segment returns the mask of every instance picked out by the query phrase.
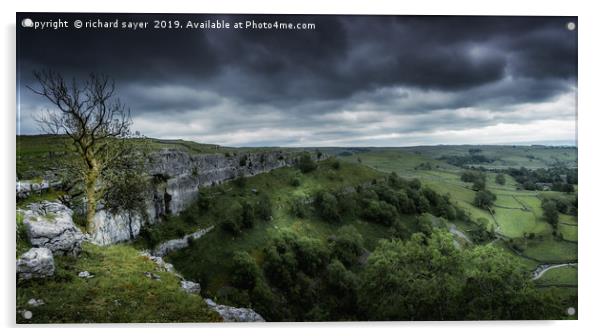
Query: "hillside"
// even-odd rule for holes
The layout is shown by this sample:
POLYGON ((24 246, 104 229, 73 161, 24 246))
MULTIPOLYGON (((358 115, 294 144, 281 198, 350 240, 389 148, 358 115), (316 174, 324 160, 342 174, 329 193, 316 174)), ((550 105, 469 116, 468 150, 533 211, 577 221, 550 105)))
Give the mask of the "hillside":
MULTIPOLYGON (((24 281, 17 287, 18 309, 30 309, 35 318, 18 322, 139 322, 210 321, 219 320, 201 297, 209 298, 223 305, 252 308, 269 321, 449 319, 508 319, 577 318, 563 315, 564 309, 577 305, 577 192, 552 191, 552 183, 540 183, 537 179, 562 176, 567 186, 565 170, 571 175, 576 166, 576 148, 493 146, 447 146, 400 148, 310 148, 305 158, 301 149, 271 148, 230 148, 179 141, 146 139, 152 150, 169 149, 155 164, 151 174, 167 178, 156 186, 162 202, 153 222, 141 222, 131 242, 103 247, 85 243, 80 258, 56 256, 57 274, 49 280, 24 281), (163 244, 177 245, 165 257, 185 279, 200 283, 201 296, 184 294, 175 275, 162 271, 140 253, 163 244), (495 199, 488 207, 474 205, 479 190, 463 176, 467 173, 480 177, 495 199), (556 226, 550 225, 542 207, 548 201, 565 206, 556 226), (474 281, 492 283, 503 291, 477 295, 472 285, 474 281), (409 305, 420 297, 425 307, 391 310, 387 307, 409 300, 409 305), (385 304, 391 297, 381 296, 392 285, 397 303, 385 304), (441 300, 455 302, 434 315, 431 307, 440 306, 441 300), (486 311, 479 300, 488 297, 497 302, 486 311), (46 304, 32 308, 26 302, 32 298, 43 299, 46 304), (146 309, 120 314, 106 313, 112 309, 134 310, 141 305, 146 309), (534 179, 537 188, 527 191, 525 179, 534 179), (87 280, 76 275, 87 270, 95 276, 87 280), (145 271, 160 275, 160 282, 147 277, 145 271), (196 238, 175 240, 205 230, 196 238), (215 171, 197 171, 198 167, 209 167, 215 171), (421 282, 405 283, 416 276, 421 282), (443 263, 433 269, 431 262, 443 263), (392 278, 377 275, 392 273, 392 278), (205 174, 214 181, 206 183, 205 174), (157 307, 162 301, 170 304, 157 307)), ((18 174, 39 179, 53 165, 51 158, 60 153, 61 137, 19 137, 18 174)), ((52 188, 19 200, 18 209, 43 200, 55 200, 63 191, 52 188)), ((29 248, 23 226, 19 225, 18 255, 29 248)), ((157 191, 151 209, 157 209, 157 191)))
POLYGON ((116 245, 108 247, 100 247, 90 244, 86 244, 81 255, 77 257, 55 257, 56 268, 55 276, 49 279, 30 280, 19 283, 17 289, 17 310, 30 310, 33 316, 28 320, 21 314, 17 314, 17 323, 132 323, 177 322, 221 322, 219 315, 209 309, 200 296, 187 294, 180 289, 180 281, 175 275, 160 269, 146 257, 140 255, 139 251, 128 245, 116 245), (27 302, 32 299, 42 300, 44 304, 33 307, 27 302), (82 278, 77 275, 85 271, 89 272, 93 278, 82 278), (149 272, 159 276, 159 280, 152 279, 144 274, 149 272))

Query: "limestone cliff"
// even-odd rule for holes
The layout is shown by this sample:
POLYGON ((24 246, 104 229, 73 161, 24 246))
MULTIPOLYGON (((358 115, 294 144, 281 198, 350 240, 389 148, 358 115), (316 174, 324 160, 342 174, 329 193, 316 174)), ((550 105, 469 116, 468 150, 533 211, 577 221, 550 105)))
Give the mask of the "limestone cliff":
POLYGON ((219 154, 203 154, 193 155, 179 150, 167 149, 153 154, 150 159, 149 166, 149 173, 157 178, 157 182, 153 200, 154 209, 149 215, 154 218, 167 214, 177 214, 186 208, 195 198, 200 187, 214 185, 241 176, 251 176, 262 173, 268 172, 274 169, 292 165, 294 160, 294 154, 280 150, 254 153, 241 153, 229 155, 219 154))
MULTIPOLYGON (((148 166, 149 175, 153 176, 153 189, 152 198, 147 201, 147 218, 148 224, 156 224, 166 215, 179 213, 188 207, 197 197, 199 188, 219 184, 225 181, 242 176, 246 177, 268 172, 275 169, 293 165, 299 152, 276 150, 256 152, 236 153, 228 155, 222 154, 191 154, 185 151, 172 149, 164 149, 150 155, 148 166)), ((101 210, 95 218, 96 233, 89 237, 93 242, 104 245, 131 239, 137 236, 141 227, 145 224, 141 216, 119 215, 111 215, 101 210)), ((317 155, 313 154, 313 159, 318 160, 317 155)))

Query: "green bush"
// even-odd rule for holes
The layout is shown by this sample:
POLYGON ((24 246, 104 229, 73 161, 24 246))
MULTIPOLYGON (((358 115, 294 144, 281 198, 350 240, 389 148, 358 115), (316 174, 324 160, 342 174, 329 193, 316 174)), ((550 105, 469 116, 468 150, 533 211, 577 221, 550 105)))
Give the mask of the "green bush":
POLYGON ((317 165, 311 157, 309 153, 303 153, 300 158, 298 163, 298 167, 301 171, 303 174, 308 173, 317 169, 317 165))
POLYGON ((208 189, 200 189, 198 193, 197 204, 198 208, 202 211, 208 210, 211 206, 212 202, 212 198, 208 189))
POLYGON ((301 179, 298 177, 294 177, 291 181, 291 183, 290 181, 291 186, 295 187, 299 187, 301 184, 301 179))
POLYGON ((496 183, 501 185, 505 185, 506 181, 505 175, 502 173, 498 173, 500 174, 497 174, 495 179, 496 183))
POLYGON ((247 155, 242 155, 244 156, 240 157, 239 162, 239 166, 243 167, 244 166, 247 164, 248 159, 247 155))
POLYGON ((551 224, 553 228, 556 228, 558 224, 559 218, 559 214, 556 203, 555 201, 548 199, 544 199, 541 204, 543 211, 544 218, 545 218, 547 222, 551 224))
POLYGON ((256 216, 254 207, 251 203, 245 200, 245 201, 241 202, 242 208, 242 223, 243 227, 247 228, 251 228, 254 226, 255 222, 255 216, 256 216))
POLYGON ((221 227, 225 230, 235 235, 239 235, 242 231, 243 223, 243 208, 241 204, 237 201, 233 201, 226 209, 222 214, 223 218, 221 222, 221 227))
POLYGON ((330 243, 333 257, 338 259, 344 264, 348 266, 356 264, 359 256, 363 253, 363 237, 352 225, 345 225, 337 230, 337 233, 330 243))
POLYGON ((241 174, 233 180, 233 183, 236 187, 241 189, 245 187, 246 185, 246 178, 241 174))
POLYGON ((409 198, 407 192, 402 190, 403 191, 398 192, 397 195, 397 206, 399 211, 404 214, 412 214, 416 213, 416 207, 412 199, 409 198))
POLYGON ((330 300, 330 318, 337 320, 353 319, 358 310, 358 302, 359 279, 354 273, 346 269, 344 265, 339 260, 334 260, 326 267, 325 286, 329 294, 336 300, 330 300))
POLYGON ((256 209, 256 213, 257 217, 263 220, 271 220, 272 216, 272 202, 270 198, 267 194, 260 194, 257 202, 256 209))
POLYGON ((321 240, 304 237, 296 239, 295 244, 295 251, 298 267, 304 272, 309 275, 314 275, 329 261, 329 251, 321 240))
POLYGON ((260 270, 255 261, 247 252, 243 251, 235 251, 232 260, 232 266, 231 275, 232 283, 235 287, 243 289, 250 289, 254 288, 260 275, 260 270))
POLYGON ((488 190, 481 190, 476 193, 474 202, 475 206, 479 207, 480 208, 487 209, 492 206, 494 202, 497 198, 495 194, 488 190))
POLYGON ((309 214, 309 208, 305 197, 294 197, 290 202, 290 211, 292 215, 298 218, 306 218, 309 214))
POLYGON ((413 189, 420 189, 421 187, 421 181, 419 179, 415 178, 409 182, 409 187, 413 189))
POLYGON ((365 219, 373 222, 379 224, 390 227, 395 223, 397 219, 397 215, 396 208, 386 202, 382 201, 377 201, 371 200, 363 210, 362 215, 365 219))
POLYGON ((297 262, 294 250, 285 237, 276 237, 268 246, 264 248, 264 254, 265 256, 263 266, 264 272, 265 274, 273 285, 286 291, 293 287, 297 271, 297 262))
POLYGON ((314 202, 319 215, 323 219, 329 222, 334 223, 341 221, 341 215, 339 211, 337 198, 332 194, 326 191, 322 191, 317 194, 314 202))

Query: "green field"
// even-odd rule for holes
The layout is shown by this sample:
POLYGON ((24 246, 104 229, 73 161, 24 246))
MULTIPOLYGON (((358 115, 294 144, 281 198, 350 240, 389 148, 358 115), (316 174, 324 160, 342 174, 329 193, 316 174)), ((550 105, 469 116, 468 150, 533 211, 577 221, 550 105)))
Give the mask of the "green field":
MULTIPOLYGON (((541 237, 546 237, 546 241, 550 241, 552 227, 544 219, 541 204, 541 197, 564 198, 568 197, 561 192, 519 190, 517 182, 509 175, 505 175, 506 182, 503 186, 495 183, 495 172, 487 172, 487 188, 495 194, 497 198, 492 208, 494 215, 473 205, 475 194, 470 183, 461 182, 460 175, 463 169, 448 164, 441 157, 448 155, 466 155, 469 149, 481 149, 483 155, 497 159, 496 162, 481 165, 487 169, 510 168, 545 168, 560 162, 568 166, 576 165, 576 148, 529 146, 429 146, 394 149, 364 151, 340 158, 350 162, 359 162, 384 172, 395 172, 401 176, 411 178, 418 178, 431 188, 442 194, 449 194, 452 200, 465 209, 473 219, 483 218, 487 219, 491 227, 495 228, 498 234, 508 239, 521 238, 531 233, 541 237), (419 169, 426 163, 430 164, 431 169, 419 169)), ((552 241, 554 242, 543 244, 528 244, 524 255, 533 255, 543 260, 569 260, 576 259, 576 248, 565 246, 570 243, 552 241)), ((560 222, 572 225, 559 224, 559 231, 565 240, 577 242, 577 217, 561 214, 560 222)))
POLYGON ((577 279, 578 270, 578 266, 568 266, 564 267, 551 269, 547 271, 536 281, 538 285, 555 286, 577 286, 578 278, 577 279))

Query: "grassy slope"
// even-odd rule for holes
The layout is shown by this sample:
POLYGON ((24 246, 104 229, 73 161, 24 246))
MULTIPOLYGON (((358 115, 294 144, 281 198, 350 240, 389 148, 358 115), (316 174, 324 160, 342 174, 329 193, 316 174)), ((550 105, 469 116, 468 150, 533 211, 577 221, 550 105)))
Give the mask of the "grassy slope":
MULTIPOLYGON (((473 206, 475 192, 470 189, 471 184, 460 181, 461 169, 438 160, 442 155, 468 155, 468 148, 477 148, 473 146, 435 146, 431 147, 422 147, 376 150, 358 153, 352 156, 342 157, 344 161, 355 162, 359 161, 384 172, 393 171, 404 177, 417 177, 427 185, 441 194, 448 194, 475 219, 481 217, 489 220, 490 225, 499 225, 499 232, 507 237, 521 240, 524 234, 534 233, 543 239, 526 242, 525 255, 544 261, 554 261, 575 260, 577 256, 576 244, 551 239, 552 227, 544 220, 541 206, 541 197, 568 197, 564 194, 550 191, 540 192, 517 190, 517 184, 512 177, 506 175, 506 185, 495 184, 495 173, 487 173, 487 184, 489 189, 496 194, 497 199, 493 208, 495 212, 493 217, 489 212, 473 206), (419 164, 429 162, 434 169, 428 170, 415 169, 419 164)), ((491 146, 479 146, 485 156, 497 158, 496 162, 492 163, 489 167, 515 167, 526 166, 532 168, 542 168, 559 161, 571 166, 576 159, 576 149, 570 148, 491 146)), ((565 225, 561 224, 559 230, 566 240, 577 242, 577 226, 565 225)), ((577 225, 577 218, 573 216, 561 215, 561 222, 577 225)), ((525 258, 525 263, 529 265, 532 263, 525 258)))
POLYGON ((466 155, 469 149, 480 149, 482 154, 487 157, 495 159, 495 162, 479 165, 484 167, 491 168, 525 167, 528 168, 545 168, 557 162, 561 162, 573 167, 577 167, 577 148, 573 147, 555 147, 533 146, 474 146, 453 145, 449 146, 426 146, 402 148, 405 151, 417 152, 430 158, 437 159, 443 156, 455 155, 459 156, 466 155))
MULTIPOLYGON (((552 239, 550 225, 544 220, 540 197, 567 197, 563 194, 555 192, 537 192, 516 190, 517 184, 512 177, 506 175, 506 184, 502 186, 495 183, 495 173, 487 173, 487 187, 498 196, 494 208, 495 218, 488 212, 473 206, 474 191, 470 190, 470 184, 460 181, 461 169, 436 160, 444 155, 466 155, 470 146, 436 146, 428 147, 406 148, 364 152, 342 158, 347 161, 356 162, 359 158, 365 164, 385 172, 397 172, 400 176, 420 178, 425 184, 442 194, 447 194, 475 218, 487 218, 491 225, 499 225, 499 232, 510 237, 517 238, 524 248, 523 254, 529 258, 519 258, 526 267, 533 269, 541 262, 556 262, 573 261, 577 259, 577 244, 552 239), (434 170, 414 169, 423 162, 429 162, 434 170), (524 233, 532 233, 541 237, 535 240, 522 239, 524 233)), ((573 148, 509 147, 479 146, 485 156, 498 158, 486 168, 504 168, 511 167, 544 168, 559 161, 569 166, 576 166, 577 151, 573 148)), ((576 285, 576 271, 562 269, 545 276, 539 281, 545 281, 542 291, 547 291, 561 299, 567 307, 577 307, 577 287, 563 287, 568 282, 571 286, 576 285)), ((573 216, 561 215, 560 222, 574 225, 560 224, 559 229, 565 239, 577 243, 577 218, 573 216)), ((495 241, 496 244, 512 253, 508 246, 501 241, 495 241)))
MULTIPOLYGON (((248 178, 245 188, 238 188, 228 183, 225 187, 229 192, 219 198, 217 202, 226 204, 233 199, 246 198, 250 200, 254 197, 250 190, 255 189, 270 196, 274 205, 273 221, 257 223, 254 228, 244 230, 240 236, 235 237, 219 228, 211 232, 205 237, 195 242, 192 247, 172 254, 168 258, 183 274, 204 284, 203 289, 207 294, 211 295, 224 286, 228 286, 230 267, 230 257, 234 251, 247 251, 260 262, 263 258, 262 251, 271 233, 280 230, 290 229, 303 235, 324 239, 333 234, 340 225, 328 224, 313 216, 303 219, 296 218, 289 213, 289 201, 295 197, 311 196, 315 191, 325 188, 337 189, 344 186, 357 185, 377 179, 381 174, 365 166, 352 163, 342 163, 339 170, 334 170, 331 166, 332 161, 328 160, 320 163, 317 170, 307 174, 302 174, 295 168, 285 168, 248 178), (295 176, 301 180, 301 186, 293 187, 290 182, 295 176)), ((355 226, 364 237, 367 248, 372 248, 378 239, 388 236, 387 230, 381 226, 354 220, 344 223, 355 226)))
POLYGON ((545 273, 536 281, 538 285, 558 285, 577 286, 578 278, 577 276, 578 272, 578 266, 570 266, 566 267, 551 269, 545 273))
MULTIPOLYGON (((56 158, 62 157, 71 142, 64 136, 37 135, 33 136, 16 136, 17 172, 17 176, 21 179, 40 179, 44 177, 43 173, 55 168, 56 158)), ((274 149, 272 148, 240 148, 224 147, 211 144, 201 144, 193 141, 152 139, 147 139, 150 150, 157 150, 169 148, 182 150, 194 154, 205 154, 245 152, 254 152, 274 149)), ((134 139, 133 141, 142 141, 134 139)))
MULTIPOLYGON (((191 248, 171 255, 171 259, 186 276, 205 283, 203 290, 210 294, 228 284, 229 258, 233 251, 247 250, 260 262, 262 258, 262 249, 271 232, 283 229, 291 229, 309 236, 325 239, 336 230, 336 226, 325 223, 314 217, 301 220, 288 215, 288 201, 294 197, 311 195, 317 189, 338 187, 366 182, 381 175, 375 171, 357 163, 359 156, 364 164, 383 172, 394 171, 405 177, 418 177, 427 185, 443 194, 448 193, 475 218, 484 217, 493 225, 497 221, 503 234, 516 237, 532 232, 546 236, 542 241, 529 242, 524 254, 543 260, 576 260, 576 244, 555 241, 547 238, 551 230, 542 217, 538 192, 516 191, 516 183, 509 175, 505 186, 493 183, 494 174, 488 175, 488 186, 497 196, 495 218, 488 212, 473 206, 474 191, 470 190, 470 184, 462 182, 459 177, 462 170, 436 159, 443 155, 465 155, 468 148, 461 146, 444 146, 395 149, 364 152, 358 155, 345 157, 340 171, 333 171, 328 162, 321 163, 319 170, 303 176, 296 169, 286 168, 249 178, 243 189, 225 184, 227 191, 218 202, 225 203, 234 198, 253 198, 252 189, 269 194, 274 204, 274 219, 269 222, 262 222, 235 238, 219 229, 212 231, 205 238, 195 242, 191 248), (433 170, 418 170, 413 168, 424 162, 432 163, 433 170), (292 187, 290 182, 295 175, 301 179, 300 187, 292 187)), ((127 303, 129 312, 121 314, 108 314, 115 309, 105 295, 97 295, 96 286, 85 286, 72 269, 79 267, 100 274, 122 255, 124 259, 138 258, 131 246, 119 246, 103 251, 96 247, 87 247, 91 257, 78 261, 59 260, 59 274, 69 274, 67 284, 58 278, 47 283, 36 282, 18 289, 18 304, 21 308, 30 297, 48 299, 41 294, 56 291, 61 300, 33 309, 34 315, 33 322, 49 322, 59 318, 66 318, 73 322, 98 321, 148 321, 194 320, 185 306, 195 307, 195 302, 180 307, 173 301, 180 292, 166 291, 166 288, 156 288, 151 298, 137 288, 138 282, 150 286, 159 284, 145 284, 146 278, 139 279, 135 274, 144 271, 131 269, 121 275, 130 286, 128 294, 133 296, 127 303), (138 315, 135 311, 142 305, 155 310, 153 299, 158 295, 174 305, 161 312, 138 315), (101 304, 85 306, 91 315, 82 317, 75 306, 82 300, 94 302, 93 297, 101 304), (52 316, 52 309, 67 307, 62 317, 52 316), (173 319, 170 312, 184 310, 180 317, 173 319), (114 249, 131 249, 126 253, 114 249)), ((525 166, 532 168, 543 167, 560 160, 569 162, 577 158, 574 149, 518 148, 485 148, 484 155, 499 157, 490 167, 525 166)), ((47 160, 49 148, 58 148, 57 140, 32 137, 18 137, 18 172, 38 171, 47 160)), ((172 218, 164 226, 173 230, 166 229, 162 236, 167 239, 216 223, 220 219, 208 214, 190 220, 181 216, 172 218)), ((152 141, 153 148, 179 148, 195 152, 227 152, 236 150, 179 141, 152 141)), ((363 235, 369 249, 379 238, 388 237, 387 231, 379 226, 356 220, 348 223, 356 227, 363 235)), ((577 226, 561 225, 560 229, 566 240, 577 240, 577 226)), ((104 285, 108 293, 116 290, 111 284, 128 287, 124 282, 109 278, 118 272, 109 272, 104 285)), ((576 224, 576 217, 562 215, 561 222, 576 224)), ((534 268, 537 262, 524 258, 524 263, 534 268)), ((571 295, 576 294, 571 288, 564 289, 571 295)), ((99 276, 91 280, 101 281, 99 276)), ((204 304, 199 310, 205 312, 204 304)), ((181 300, 192 300, 187 297, 181 300)))
POLYGON ((109 322, 113 323, 186 322, 211 322, 221 320, 217 314, 209 310, 201 297, 184 293, 180 288, 178 279, 172 274, 156 270, 154 263, 145 257, 139 256, 138 251, 129 245, 116 245, 108 247, 100 247, 85 243, 83 252, 78 258, 68 257, 55 257, 56 272, 53 278, 41 280, 32 280, 20 283, 17 287, 17 310, 24 308, 33 312, 32 320, 26 320, 18 313, 17 323, 98 323, 109 322), (45 304, 38 307, 30 307, 26 302, 33 298, 44 300, 45 304), (90 279, 82 279, 76 275, 81 271, 88 271, 96 276, 90 279), (153 272, 161 277, 160 281, 148 279, 143 272, 153 272))

